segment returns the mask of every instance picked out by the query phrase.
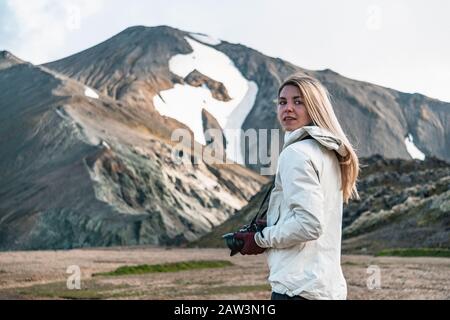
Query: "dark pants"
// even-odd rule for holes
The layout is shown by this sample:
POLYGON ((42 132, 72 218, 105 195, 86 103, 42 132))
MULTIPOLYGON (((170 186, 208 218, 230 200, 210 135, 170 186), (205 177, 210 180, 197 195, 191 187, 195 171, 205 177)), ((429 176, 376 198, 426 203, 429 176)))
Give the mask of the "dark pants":
POLYGON ((309 300, 300 296, 297 296, 291 297, 285 294, 281 294, 273 292, 272 291, 271 300, 309 300))

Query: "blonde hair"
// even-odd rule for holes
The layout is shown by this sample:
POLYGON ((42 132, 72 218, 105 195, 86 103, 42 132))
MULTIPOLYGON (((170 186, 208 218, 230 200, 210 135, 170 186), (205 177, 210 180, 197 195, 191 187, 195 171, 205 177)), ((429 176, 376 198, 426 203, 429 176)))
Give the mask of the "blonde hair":
POLYGON ((358 158, 351 144, 347 138, 336 116, 331 103, 329 94, 325 87, 316 79, 303 74, 295 74, 286 79, 281 85, 278 92, 278 97, 283 88, 288 85, 292 85, 298 87, 302 95, 306 109, 314 124, 329 131, 342 141, 347 151, 347 155, 344 157, 336 153, 341 170, 341 184, 345 203, 348 203, 349 199, 359 199, 358 192, 356 186, 356 182, 360 171, 358 158))

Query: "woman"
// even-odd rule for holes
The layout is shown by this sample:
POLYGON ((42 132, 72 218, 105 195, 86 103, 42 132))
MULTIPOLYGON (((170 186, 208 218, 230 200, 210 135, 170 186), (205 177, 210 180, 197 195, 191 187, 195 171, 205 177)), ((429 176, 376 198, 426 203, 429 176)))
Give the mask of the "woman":
POLYGON ((267 214, 267 226, 260 232, 237 233, 235 237, 245 242, 241 254, 259 254, 266 251, 270 272, 269 279, 272 289, 272 299, 346 299, 347 289, 340 264, 341 246, 341 234, 343 203, 352 198, 358 198, 356 183, 359 172, 359 162, 354 150, 345 135, 335 115, 326 89, 314 78, 304 75, 293 75, 281 84, 278 94, 278 119, 285 131, 285 142, 279 159, 274 188, 271 194, 267 214))

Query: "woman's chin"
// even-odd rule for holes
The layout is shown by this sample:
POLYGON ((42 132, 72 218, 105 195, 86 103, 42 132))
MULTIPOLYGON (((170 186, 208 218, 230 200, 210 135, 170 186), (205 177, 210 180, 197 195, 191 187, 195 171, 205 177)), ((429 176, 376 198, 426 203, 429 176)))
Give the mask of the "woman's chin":
POLYGON ((284 124, 283 127, 285 131, 294 131, 299 128, 302 126, 296 125, 298 126, 294 125, 288 125, 284 124))

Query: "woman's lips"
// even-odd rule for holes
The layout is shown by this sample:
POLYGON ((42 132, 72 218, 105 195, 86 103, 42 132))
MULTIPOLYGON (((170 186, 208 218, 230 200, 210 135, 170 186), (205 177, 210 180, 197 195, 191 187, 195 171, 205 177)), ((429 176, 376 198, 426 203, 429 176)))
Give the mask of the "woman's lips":
POLYGON ((285 118, 284 116, 283 121, 288 122, 286 121, 291 121, 296 120, 296 118, 288 116, 286 117, 285 118))

